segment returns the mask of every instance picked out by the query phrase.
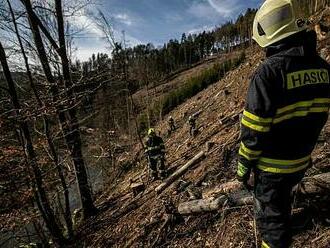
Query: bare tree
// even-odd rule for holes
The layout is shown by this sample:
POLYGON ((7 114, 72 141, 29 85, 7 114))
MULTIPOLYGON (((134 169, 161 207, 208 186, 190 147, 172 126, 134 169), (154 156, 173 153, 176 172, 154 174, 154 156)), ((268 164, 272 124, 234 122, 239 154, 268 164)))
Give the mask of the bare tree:
MULTIPOLYGON (((44 128, 45 134, 50 152, 52 161, 53 161, 58 173, 62 187, 64 196, 65 211, 64 215, 64 219, 65 219, 68 232, 68 238, 73 238, 73 232, 71 212, 70 207, 69 196, 69 192, 64 173, 61 165, 59 159, 50 131, 50 121, 47 115, 43 113, 42 117, 43 117, 44 128)), ((14 12, 11 5, 9 0, 7 2, 14 26, 21 53, 23 57, 27 75, 32 90, 37 101, 38 106, 42 109, 46 107, 40 97, 33 79, 32 74, 28 60, 19 31, 14 12)))
MULTIPOLYGON (((58 102, 58 98, 59 92, 56 81, 53 76, 52 72, 39 29, 41 29, 51 44, 57 51, 62 61, 63 76, 70 105, 67 111, 62 104, 58 104, 58 115, 61 127, 69 150, 74 163, 77 182, 84 217, 88 217, 92 215, 96 212, 88 182, 86 169, 82 153, 82 144, 79 129, 79 124, 76 115, 74 100, 73 90, 70 75, 69 63, 66 52, 64 33, 63 16, 57 11, 57 16, 59 31, 60 47, 57 44, 50 34, 38 18, 34 12, 30 0, 21 0, 26 9, 34 41, 45 76, 48 82, 51 86, 51 90, 54 102, 58 102)), ((61 6, 57 6, 56 9, 62 11, 61 6)))
POLYGON ((19 111, 21 108, 15 87, 15 85, 10 72, 5 52, 1 42, 0 43, 0 59, 3 70, 8 86, 8 90, 13 106, 15 110, 15 115, 18 121, 21 132, 22 142, 26 156, 27 164, 31 167, 34 178, 33 182, 35 197, 36 202, 49 231, 53 238, 56 243, 61 246, 65 244, 66 240, 63 234, 61 229, 58 224, 55 216, 53 211, 51 207, 45 190, 43 184, 43 180, 41 172, 39 167, 37 163, 37 159, 31 136, 27 122, 23 120, 22 115, 21 117, 19 111))

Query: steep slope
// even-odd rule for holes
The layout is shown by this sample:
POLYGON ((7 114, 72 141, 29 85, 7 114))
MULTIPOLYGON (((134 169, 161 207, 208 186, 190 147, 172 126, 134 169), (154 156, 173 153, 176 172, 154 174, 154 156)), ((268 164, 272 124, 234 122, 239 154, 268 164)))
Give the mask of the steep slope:
MULTIPOLYGON (((167 158, 167 164, 170 169, 183 165, 199 151, 205 148, 207 142, 215 143, 206 159, 183 176, 181 182, 175 184, 159 195, 155 194, 154 189, 161 181, 151 183, 148 178, 146 161, 142 160, 119 184, 115 191, 110 191, 99 198, 98 202, 102 209, 98 217, 90 221, 82 228, 81 233, 88 245, 95 247, 104 247, 108 246, 123 247, 254 247, 256 239, 253 226, 253 211, 251 207, 231 208, 223 209, 217 212, 187 217, 180 219, 175 214, 175 207, 180 202, 188 200, 188 193, 192 191, 199 194, 213 188, 222 183, 233 179, 235 174, 239 124, 237 116, 243 109, 245 96, 249 80, 253 72, 263 60, 263 52, 256 48, 249 48, 246 52, 248 60, 236 69, 228 73, 224 79, 204 90, 175 109, 170 113, 176 121, 177 130, 166 138, 167 158), (187 121, 187 116, 200 111, 198 119, 199 133, 194 139, 190 138, 187 121), (144 182, 147 187, 145 191, 134 198, 129 187, 131 182, 144 182), (181 186, 189 183, 190 187, 186 190, 181 186)), ((325 205, 329 203, 329 197, 325 197, 316 204, 311 198, 305 205, 308 221, 296 227, 300 234, 295 236, 295 247, 326 247, 330 246, 328 223, 326 219, 328 208, 323 209, 325 205)), ((315 162, 314 168, 309 170, 309 174, 315 174, 320 171, 329 171, 330 155, 329 149, 330 135, 330 122, 328 122, 323 139, 317 146, 314 158, 315 162)), ((166 136, 167 125, 166 119, 155 128, 166 136)))
POLYGON ((133 94, 133 98, 138 109, 142 110, 146 108, 150 102, 157 102, 164 95, 185 85, 186 81, 190 78, 195 77, 201 73, 201 72, 217 63, 221 63, 225 61, 236 57, 240 54, 239 50, 229 53, 225 53, 209 57, 198 63, 197 63, 190 68, 186 70, 176 72, 169 76, 165 79, 156 85, 149 85, 149 88, 145 87, 133 94))

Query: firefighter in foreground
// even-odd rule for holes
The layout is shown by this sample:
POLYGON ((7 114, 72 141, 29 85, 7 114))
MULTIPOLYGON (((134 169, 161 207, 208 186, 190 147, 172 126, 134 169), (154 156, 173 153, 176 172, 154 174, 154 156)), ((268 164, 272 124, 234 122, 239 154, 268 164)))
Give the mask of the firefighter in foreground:
POLYGON ((150 173, 153 180, 157 180, 158 178, 163 179, 164 179, 166 175, 165 166, 165 148, 164 143, 162 138, 156 135, 155 130, 154 128, 150 128, 148 131, 148 137, 144 147, 146 147, 145 152, 146 153, 148 157, 150 173))
POLYGON ((245 110, 243 114, 241 132, 241 141, 237 174, 238 178, 243 184, 248 185, 251 170, 254 172, 254 180, 255 212, 258 229, 262 237, 262 248, 284 248, 289 247, 291 242, 290 223, 292 198, 291 194, 293 187, 301 181, 306 171, 311 165, 311 155, 321 130, 327 121, 330 103, 329 66, 325 61, 318 56, 316 49, 316 32, 307 30, 307 21, 298 17, 297 4, 295 0, 266 0, 256 15, 253 26, 253 38, 261 47, 266 48, 266 59, 257 70, 251 80, 248 91, 245 110))

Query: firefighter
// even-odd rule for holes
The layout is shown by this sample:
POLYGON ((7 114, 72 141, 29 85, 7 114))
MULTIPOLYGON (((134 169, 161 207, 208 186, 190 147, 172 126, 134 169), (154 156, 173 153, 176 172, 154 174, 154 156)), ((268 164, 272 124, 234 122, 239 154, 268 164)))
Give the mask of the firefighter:
POLYGON ((169 130, 171 131, 175 131, 176 127, 175 126, 174 120, 172 116, 170 116, 168 120, 169 130))
POLYGON ((189 130, 190 136, 195 136, 196 130, 196 118, 192 115, 190 115, 188 119, 188 121, 190 128, 189 130))
POLYGON ((146 153, 148 157, 150 173, 153 180, 157 180, 158 178, 163 179, 164 179, 166 175, 165 166, 165 148, 164 143, 162 138, 156 135, 155 130, 154 128, 150 128, 148 131, 148 137, 144 147, 146 147, 145 152, 146 153))
POLYGON ((327 121, 330 103, 329 66, 323 59, 318 56, 316 49, 316 33, 307 29, 307 21, 299 17, 296 10, 298 6, 296 0, 266 0, 256 14, 253 26, 253 38, 261 47, 266 49, 266 60, 261 64, 252 77, 247 94, 246 104, 241 123, 241 142, 239 152, 237 175, 238 179, 245 185, 249 185, 250 172, 254 171, 254 181, 255 215, 258 228, 262 238, 262 248, 286 248, 290 246, 291 241, 290 220, 291 216, 292 190, 303 178, 306 170, 311 166, 311 154, 321 130, 327 121))

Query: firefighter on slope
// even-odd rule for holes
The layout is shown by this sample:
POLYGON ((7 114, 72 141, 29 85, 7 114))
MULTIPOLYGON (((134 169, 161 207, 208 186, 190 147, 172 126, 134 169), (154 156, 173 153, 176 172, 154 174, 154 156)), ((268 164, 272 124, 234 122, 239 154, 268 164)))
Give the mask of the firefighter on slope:
POLYGON ((176 129, 174 120, 172 116, 170 116, 168 120, 169 129, 171 132, 176 130, 174 129, 176 129))
POLYGON ((190 115, 188 119, 189 127, 190 127, 189 130, 190 136, 195 136, 196 132, 196 117, 192 115, 190 115))
POLYGON ((266 0, 256 14, 253 26, 253 38, 261 47, 266 48, 266 59, 257 70, 251 80, 241 124, 241 141, 237 174, 239 180, 247 186, 251 171, 255 172, 254 177, 255 212, 258 229, 262 237, 262 248, 288 248, 291 242, 290 219, 292 198, 291 196, 292 188, 301 181, 307 168, 311 167, 311 154, 321 130, 327 121, 330 104, 329 65, 318 56, 316 49, 316 32, 307 30, 307 21, 298 17, 297 4, 295 0, 266 0))
POLYGON ((150 173, 153 180, 160 178, 160 179, 164 179, 166 175, 165 166, 165 148, 164 143, 162 138, 156 135, 155 130, 154 128, 150 128, 148 131, 148 137, 144 147, 146 147, 145 152, 146 153, 148 157, 150 173))

